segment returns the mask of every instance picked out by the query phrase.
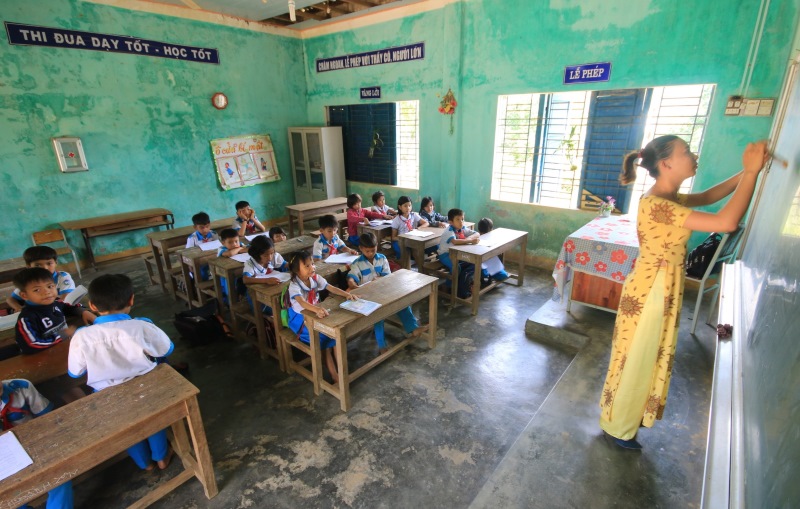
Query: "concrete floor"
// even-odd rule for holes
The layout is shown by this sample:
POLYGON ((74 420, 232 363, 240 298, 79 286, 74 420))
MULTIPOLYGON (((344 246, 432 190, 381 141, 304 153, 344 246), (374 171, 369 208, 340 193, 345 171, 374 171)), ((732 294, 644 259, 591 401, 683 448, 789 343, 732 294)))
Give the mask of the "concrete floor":
MULTIPOLYGON (((199 400, 220 491, 216 498, 207 501, 199 483, 192 479, 153 506, 161 508, 363 507, 368 508, 487 507, 696 507, 700 498, 714 343, 713 329, 699 326, 697 339, 687 334, 693 293, 688 289, 676 362, 665 419, 639 437, 645 448, 643 453, 626 452, 605 442, 598 427, 598 400, 607 365, 613 315, 586 308, 573 310, 590 341, 581 349, 534 340, 525 335, 526 319, 550 300, 553 282, 549 272, 530 269, 524 288, 502 287, 483 297, 477 318, 461 307, 451 312, 441 305, 439 340, 433 351, 422 340, 356 381, 352 387, 353 409, 341 413, 337 400, 326 394, 314 397, 311 384, 299 376, 282 374, 274 360, 260 360, 251 347, 227 341, 194 348, 178 338, 172 359, 190 363, 189 380, 200 389, 199 400)), ((177 463, 162 473, 139 472, 131 461, 123 460, 76 487, 76 507, 123 507, 178 471, 177 463)), ((133 316, 149 317, 174 338, 173 314, 186 308, 147 282, 142 260, 131 259, 101 265, 99 272, 84 271, 84 285, 99 273, 125 273, 134 279, 137 295, 133 316)), ((348 345, 351 369, 378 353, 373 339, 365 337, 348 345)), ((398 339, 401 332, 389 325, 386 337, 398 339)))

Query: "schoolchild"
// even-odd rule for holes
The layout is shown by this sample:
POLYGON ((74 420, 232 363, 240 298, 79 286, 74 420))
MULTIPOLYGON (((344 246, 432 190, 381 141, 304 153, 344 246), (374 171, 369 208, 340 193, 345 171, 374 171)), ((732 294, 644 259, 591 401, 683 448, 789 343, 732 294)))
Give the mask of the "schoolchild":
POLYGON ((432 197, 429 196, 422 198, 421 203, 420 216, 424 218, 432 227, 439 227, 446 228, 448 225, 448 218, 442 214, 439 213, 434 210, 434 202, 432 197))
MULTIPOLYGON (((302 251, 292 255, 289 265, 292 276, 288 289, 291 305, 288 311, 288 323, 289 327, 303 343, 309 344, 309 332, 304 323, 303 309, 314 312, 320 319, 330 315, 326 308, 320 306, 319 292, 326 289, 336 295, 342 296, 350 300, 357 299, 354 295, 328 284, 324 277, 316 274, 312 258, 307 252, 302 251)), ((336 340, 320 333, 320 347, 325 353, 325 362, 334 382, 338 384, 338 375, 332 352, 336 340)))
POLYGON ((218 240, 218 236, 211 228, 211 221, 209 215, 204 212, 200 212, 192 216, 192 220, 195 231, 187 238, 186 248, 198 247, 202 244, 218 240))
MULTIPOLYGON (((231 257, 241 253, 247 248, 241 245, 238 232, 233 229, 229 228, 227 229, 223 229, 220 233, 220 241, 222 245, 217 252, 217 257, 231 257)), ((227 304, 228 287, 226 278, 220 278, 223 297, 223 299, 227 304)))
MULTIPOLYGON (((75 289, 75 284, 70 274, 66 272, 57 270, 57 261, 58 255, 55 249, 49 246, 33 246, 23 251, 23 258, 27 268, 37 267, 46 269, 51 273, 52 279, 56 286, 57 292, 57 297, 60 301, 69 293, 75 289)), ((25 303, 25 299, 19 295, 19 289, 15 289, 10 297, 6 301, 7 305, 15 312, 20 312, 25 303)))
MULTIPOLYGON (((254 284, 259 284, 278 285, 282 281, 276 277, 270 277, 270 274, 277 272, 288 272, 288 265, 279 253, 275 252, 274 246, 270 238, 263 236, 255 237, 248 249, 249 259, 245 261, 243 270, 242 281, 245 285, 254 284)), ((262 310, 265 314, 272 315, 272 310, 268 306, 264 306, 262 310)), ((248 293, 246 299, 252 310, 252 302, 248 293)))
POLYGON ((368 224, 371 219, 377 220, 380 219, 391 219, 390 215, 380 212, 376 212, 362 208, 362 200, 360 195, 354 193, 348 196, 347 202, 348 208, 347 213, 348 235, 348 240, 351 245, 358 246, 359 241, 358 230, 358 223, 368 224))
MULTIPOLYGON (((448 211, 448 220, 450 224, 445 230, 440 238, 438 250, 438 257, 440 262, 452 273, 453 268, 449 253, 450 246, 455 245, 462 245, 477 244, 480 239, 480 234, 464 226, 464 213, 462 209, 455 208, 448 211)), ((466 262, 460 262, 459 267, 459 282, 458 280, 459 293, 458 297, 463 298, 469 298, 471 295, 471 290, 475 268, 474 264, 466 262)))
POLYGON ((234 222, 232 228, 236 230, 239 236, 252 235, 259 232, 266 232, 266 229, 256 216, 255 212, 250 206, 249 202, 245 201, 238 201, 235 206, 237 216, 234 222))
POLYGON ((372 196, 372 200, 373 204, 372 209, 374 212, 378 212, 386 215, 393 216, 397 215, 397 211, 391 208, 386 205, 385 194, 381 191, 376 191, 372 196))
MULTIPOLYGON (((488 270, 482 267, 482 277, 486 279, 492 279, 498 281, 505 281, 509 276, 498 256, 485 261, 485 265, 492 267, 499 267, 499 270, 495 269, 491 275, 488 270)), ((493 222, 491 218, 485 217, 477 223, 478 232, 482 235, 488 233, 493 230, 493 222)))
POLYGON ((49 269, 36 267, 23 269, 14 276, 13 283, 26 304, 21 311, 16 323, 15 339, 20 349, 23 354, 33 354, 53 346, 73 336, 76 327, 67 325, 66 316, 80 316, 86 324, 92 323, 96 317, 86 309, 78 305, 71 305, 57 300, 57 288, 49 269))
POLYGON ((268 235, 272 240, 274 244, 286 241, 287 239, 287 235, 283 228, 279 226, 275 226, 269 229, 268 235))
POLYGON ((312 250, 314 260, 325 260, 329 255, 340 253, 357 254, 356 251, 346 246, 337 234, 338 226, 338 222, 334 215, 323 215, 318 221, 320 228, 321 236, 314 242, 312 250))
MULTIPOLYGON (((390 274, 388 259, 383 254, 377 253, 377 238, 372 232, 366 232, 360 236, 359 248, 362 254, 351 265, 350 271, 347 277, 348 287, 351 291, 376 279, 390 274)), ((415 337, 428 330, 427 325, 421 327, 409 306, 397 313, 403 325, 405 332, 415 337)), ((384 321, 382 320, 374 325, 375 334, 380 353, 387 351, 384 328, 384 321)))
MULTIPOLYGON (((124 274, 101 275, 92 281, 88 289, 90 308, 100 315, 92 326, 79 329, 71 340, 68 361, 68 374, 75 379, 87 375, 87 384, 96 391, 120 384, 151 371, 158 363, 165 362, 164 358, 172 353, 174 346, 168 336, 147 318, 131 318, 130 311, 134 303, 134 291, 132 281, 124 274)), ((154 460, 161 470, 167 468, 172 454, 167 442, 166 428, 130 447, 128 453, 140 469, 152 471, 154 460)))
POLYGON ((409 196, 401 196, 398 200, 398 215, 392 220, 392 246, 397 260, 400 260, 402 255, 399 244, 398 237, 401 235, 419 227, 424 227, 428 226, 428 222, 413 210, 413 205, 409 196))
MULTIPOLYGON (((53 408, 53 404, 38 392, 34 385, 24 379, 10 379, 1 381, 2 391, 0 398, 0 419, 2 423, 2 430, 7 430, 50 412, 53 408)), ((46 509, 73 509, 73 494, 71 481, 68 481, 49 491, 46 505, 46 509)), ((25 505, 21 509, 29 508, 31 506, 25 505)))

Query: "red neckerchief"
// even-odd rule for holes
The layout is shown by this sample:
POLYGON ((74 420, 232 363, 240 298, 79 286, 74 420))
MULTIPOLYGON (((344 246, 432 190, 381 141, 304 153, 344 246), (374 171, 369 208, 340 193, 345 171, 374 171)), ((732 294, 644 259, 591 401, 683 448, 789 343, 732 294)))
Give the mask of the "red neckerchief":
POLYGON ((23 408, 11 407, 11 399, 9 396, 9 401, 0 412, 0 420, 2 420, 2 428, 4 431, 12 428, 12 423, 8 419, 7 415, 11 413, 15 413, 32 414, 31 412, 23 408))
POLYGON ((414 230, 413 229, 413 216, 410 212, 408 220, 405 219, 401 216, 399 216, 402 221, 406 224, 408 231, 414 230))
POLYGON ((458 239, 465 239, 466 237, 464 232, 463 231, 463 227, 462 229, 454 230, 455 236, 458 239))
POLYGON ((335 234, 334 237, 329 241, 326 240, 327 245, 328 243, 329 249, 329 255, 337 254, 338 252, 338 248, 334 243, 334 239, 337 239, 336 238, 335 234))
MULTIPOLYGON (((308 303, 312 305, 316 305, 318 302, 318 297, 315 288, 311 288, 311 283, 309 286, 309 291, 307 299, 308 303)), ((317 283, 317 277, 315 273, 314 275, 312 275, 311 279, 313 279, 314 283, 317 283)))

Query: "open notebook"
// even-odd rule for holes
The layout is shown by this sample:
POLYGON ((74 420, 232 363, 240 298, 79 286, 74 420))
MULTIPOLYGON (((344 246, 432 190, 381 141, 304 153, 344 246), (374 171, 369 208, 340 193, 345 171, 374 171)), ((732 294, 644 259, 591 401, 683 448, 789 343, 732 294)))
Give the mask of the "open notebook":
POLYGON ((367 316, 382 306, 380 304, 375 302, 362 299, 348 300, 339 305, 341 308, 367 316))

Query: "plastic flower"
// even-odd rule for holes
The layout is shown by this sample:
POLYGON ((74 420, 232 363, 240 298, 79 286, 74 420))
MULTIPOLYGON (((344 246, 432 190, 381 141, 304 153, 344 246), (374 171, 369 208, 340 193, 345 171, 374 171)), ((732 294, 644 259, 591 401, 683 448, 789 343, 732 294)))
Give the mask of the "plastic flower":
POLYGON ((608 211, 610 212, 614 210, 616 201, 615 200, 612 196, 607 196, 605 201, 602 201, 600 205, 600 211, 608 211))

